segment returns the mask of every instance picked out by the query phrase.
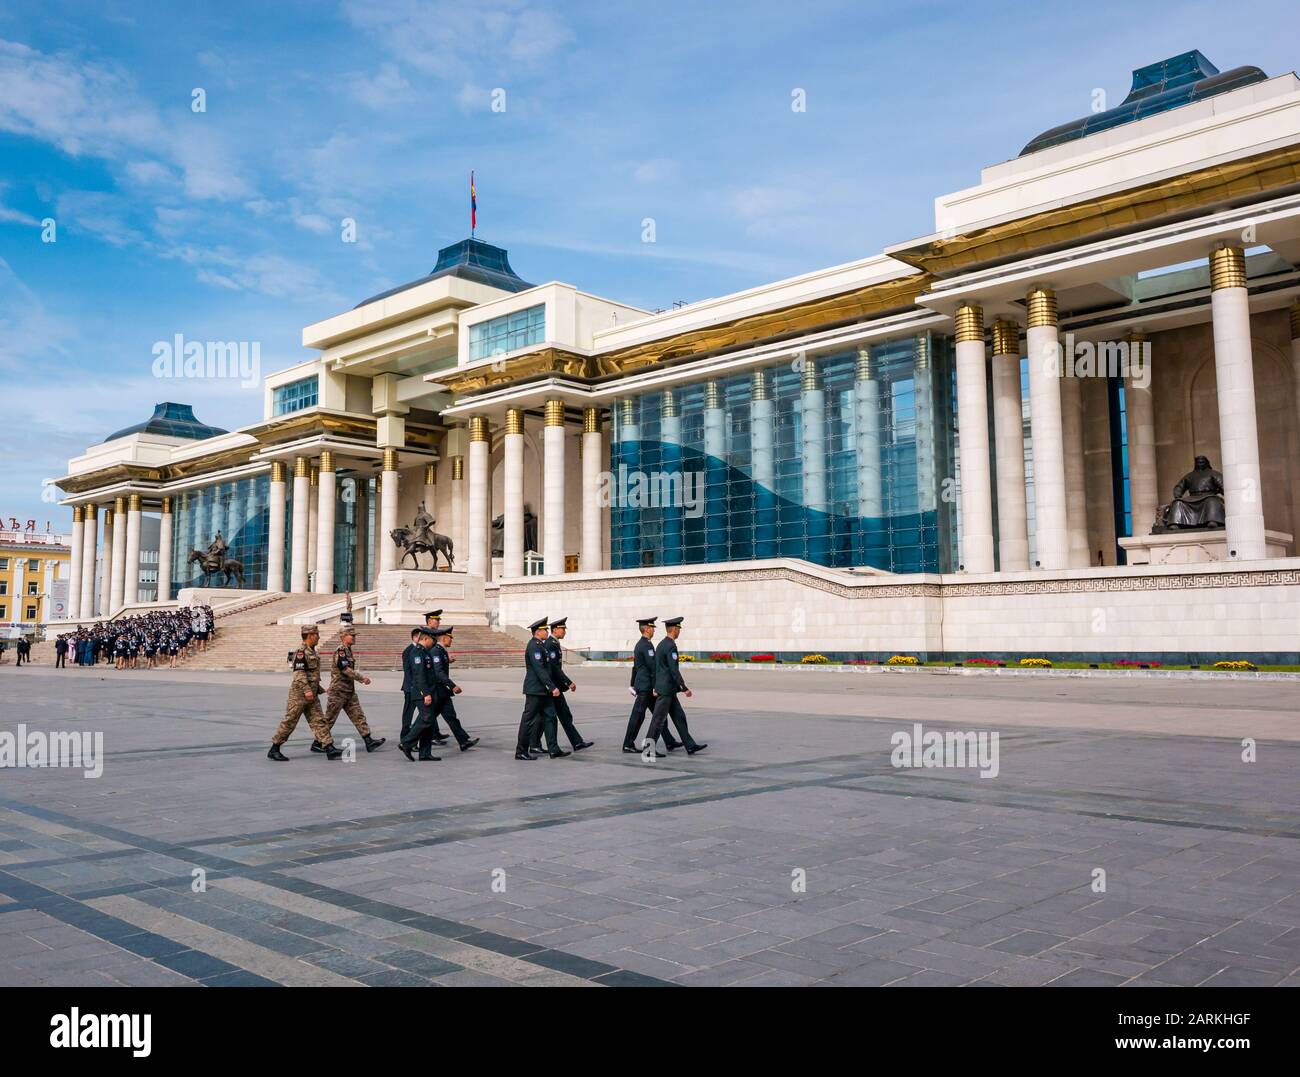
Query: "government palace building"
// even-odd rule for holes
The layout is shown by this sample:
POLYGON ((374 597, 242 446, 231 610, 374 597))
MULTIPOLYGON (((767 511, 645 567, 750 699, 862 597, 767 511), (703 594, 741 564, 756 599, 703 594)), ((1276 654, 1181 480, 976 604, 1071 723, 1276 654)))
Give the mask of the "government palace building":
POLYGON ((262 420, 227 432, 185 403, 160 403, 151 417, 86 449, 56 482, 72 515, 71 617, 45 630, 163 606, 237 603, 280 602, 287 622, 336 621, 349 602, 358 623, 415 624, 433 607, 450 623, 514 629, 547 615, 568 617, 568 645, 597 658, 628 654, 639 617, 684 615, 683 652, 865 661, 1045 657, 1055 660, 1300 663, 1300 78, 1244 66, 1222 71, 1194 51, 1137 69, 1125 101, 1037 134, 1016 156, 984 168, 969 188, 936 197, 934 230, 849 263, 656 313, 517 273, 504 250, 472 237, 441 250, 429 274, 304 327, 301 340, 315 358, 266 377, 262 420), (143 517, 160 518, 157 601, 141 602, 139 572, 143 517))

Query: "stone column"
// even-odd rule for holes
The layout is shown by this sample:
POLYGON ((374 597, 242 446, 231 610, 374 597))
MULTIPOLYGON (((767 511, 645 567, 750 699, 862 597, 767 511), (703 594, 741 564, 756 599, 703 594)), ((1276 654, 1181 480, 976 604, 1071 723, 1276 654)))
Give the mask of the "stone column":
POLYGON ((96 550, 98 539, 98 507, 92 503, 82 507, 83 523, 83 542, 79 600, 77 616, 82 619, 94 618, 95 596, 94 588, 95 578, 96 550))
POLYGON ((489 517, 491 492, 490 485, 490 434, 487 417, 476 416, 470 419, 467 504, 468 520, 468 573, 480 576, 486 581, 490 578, 490 524, 489 517))
POLYGON ((424 469, 423 502, 428 514, 435 517, 434 529, 437 530, 436 479, 436 465, 432 463, 427 463, 424 469))
POLYGON ((130 494, 128 504, 127 526, 125 540, 124 576, 122 601, 124 606, 134 604, 138 601, 140 565, 140 546, 142 515, 140 494, 130 494))
POLYGON ((290 587, 291 593, 306 593, 308 589, 308 547, 310 486, 309 465, 307 457, 295 457, 292 508, 290 587))
POLYGON ((511 408, 506 411, 503 447, 503 514, 504 518, 502 578, 514 578, 524 575, 524 414, 522 409, 511 408))
POLYGON ((267 576, 267 590, 273 592, 285 592, 285 574, 284 570, 285 552, 286 488, 285 464, 281 461, 272 461, 269 488, 267 576))
POLYGON ((453 455, 451 459, 451 520, 452 536, 455 561, 463 567, 467 562, 468 540, 465 521, 467 492, 464 474, 464 455, 453 455))
MULTIPOLYGON (((1143 377, 1135 379, 1130 371, 1124 378, 1128 470, 1132 532, 1135 536, 1149 533, 1159 507, 1159 499, 1151 380, 1153 372, 1150 363, 1138 367, 1143 377)), ((1135 332, 1129 336, 1128 349, 1131 370, 1133 352, 1147 347, 1143 333, 1135 332)))
POLYGON ((1027 500, 1025 480, 1022 395, 1020 365, 1019 326, 1013 322, 998 319, 993 326, 992 382, 994 413, 994 437, 997 483, 998 551, 999 569, 1003 572, 1020 572, 1029 569, 1029 549, 1027 529, 1027 500))
POLYGON ((326 449, 320 455, 317 492, 317 525, 314 591, 319 594, 332 594, 334 589, 334 550, 337 478, 333 453, 326 449))
POLYGON ((81 583, 84 555, 84 532, 81 505, 73 505, 70 560, 69 565, 70 570, 68 591, 67 618, 72 621, 80 616, 81 594, 81 583))
POLYGON ((759 559, 774 558, 779 555, 778 520, 775 468, 775 428, 776 405, 770 397, 766 371, 753 372, 751 395, 751 463, 754 494, 754 556, 759 559))
POLYGON ((704 467, 705 559, 709 562, 721 562, 728 559, 727 471, 728 465, 726 413, 724 409, 720 383, 712 378, 705 384, 705 404, 703 416, 704 467))
POLYGON ((961 480, 960 484, 962 533, 960 554, 961 564, 966 572, 984 574, 994 572, 994 559, 987 384, 985 372, 985 346, 982 308, 964 303, 956 312, 956 384, 961 480))
POLYGON ((113 558, 114 531, 119 525, 124 530, 124 521, 118 522, 115 518, 115 503, 108 503, 105 508, 103 535, 100 557, 100 574, 99 617, 106 619, 111 616, 112 603, 113 558))
POLYGON ((366 591, 369 577, 369 559, 374 547, 370 540, 370 506, 369 479, 365 476, 358 475, 355 481, 355 503, 354 507, 356 524, 355 538, 353 591, 366 591))
POLYGON ((915 436, 918 496, 918 506, 922 514, 936 511, 938 504, 936 421, 934 394, 934 372, 932 364, 932 342, 928 333, 922 333, 915 338, 913 377, 915 408, 915 436))
POLYGON ((1226 537, 1230 560, 1261 560, 1266 554, 1249 310, 1244 252, 1236 247, 1220 247, 1210 254, 1211 298, 1220 435, 1221 467, 1225 491, 1226 537))
POLYGON ((870 346, 861 346, 857 353, 853 394, 853 423, 857 489, 856 508, 860 531, 855 557, 855 564, 871 565, 876 563, 883 527, 883 477, 880 448, 880 388, 870 346))
POLYGON ((111 616, 119 610, 123 603, 126 575, 126 551, 129 526, 126 514, 126 497, 116 497, 114 504, 114 521, 112 550, 110 600, 106 616, 111 616))
POLYGON ((1047 570, 1062 570, 1069 566, 1069 536, 1067 518, 1064 449, 1060 387, 1060 356, 1056 294, 1048 288, 1034 288, 1028 295, 1027 344, 1031 430, 1034 468, 1037 566, 1047 570))
POLYGON ((584 572, 604 571, 602 529, 602 507, 600 503, 601 477, 604 470, 603 462, 604 446, 601 425, 601 409, 588 407, 583 410, 582 457, 582 522, 579 567, 584 572))
MULTIPOLYGON (((675 477, 678 490, 682 489, 683 476, 681 442, 681 420, 676 403, 676 391, 666 387, 661 393, 660 426, 661 468, 670 478, 675 477)), ((683 507, 670 496, 666 504, 662 505, 662 563, 666 565, 681 564, 683 559, 683 507)))
POLYGON ((174 549, 174 522, 171 497, 163 497, 161 502, 157 594, 157 601, 164 602, 169 601, 172 581, 172 565, 174 549))
POLYGON ((399 489, 398 450, 391 447, 384 449, 381 493, 380 498, 380 525, 377 540, 379 544, 379 572, 397 569, 397 548, 391 538, 391 532, 398 527, 399 489))
POLYGON ((805 356, 802 362, 800 404, 802 494, 808 529, 808 558, 822 564, 828 555, 828 527, 827 505, 825 391, 822 386, 816 359, 805 356))
POLYGON ((632 474, 640 470, 640 453, 639 400, 633 396, 622 399, 619 426, 619 471, 614 487, 612 504, 617 507, 615 518, 619 524, 618 564, 610 566, 624 569, 640 566, 640 539, 639 509, 627 503, 629 492, 628 483, 632 474))
POLYGON ((319 496, 319 470, 317 465, 311 465, 309 469, 308 547, 307 562, 309 585, 317 570, 318 556, 319 496))
POLYGON ((544 569, 545 575, 560 575, 564 573, 566 447, 564 423, 564 402, 560 399, 550 399, 545 402, 543 439, 544 459, 544 532, 543 549, 544 569))
MULTIPOLYGON (((1067 518, 1068 564, 1069 568, 1087 568, 1090 564, 1090 547, 1088 539, 1086 479, 1084 456, 1084 424, 1082 387, 1071 366, 1063 374, 1060 384, 1061 396, 1063 460, 1064 466, 1067 518)), ((1064 357, 1067 364, 1073 364, 1073 357, 1064 357)))

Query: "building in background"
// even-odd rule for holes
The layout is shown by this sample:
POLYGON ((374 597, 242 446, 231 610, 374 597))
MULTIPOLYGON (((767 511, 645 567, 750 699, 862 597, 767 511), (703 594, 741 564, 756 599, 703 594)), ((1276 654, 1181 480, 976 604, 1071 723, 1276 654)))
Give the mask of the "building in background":
POLYGON ((73 459, 59 484, 73 513, 73 608, 80 619, 139 604, 143 519, 160 520, 158 597, 227 580, 202 576, 196 564, 220 534, 247 590, 331 596, 349 590, 379 610, 405 588, 393 535, 424 507, 454 544, 458 587, 502 624, 522 625, 561 608, 569 615, 569 642, 598 655, 626 651, 645 612, 683 613, 697 649, 865 657, 1050 654, 1078 660, 1128 654, 1191 662, 1229 654, 1300 664, 1300 190, 1300 78, 1243 67, 1221 72, 1195 51, 1137 69, 1125 102, 1034 136, 1015 157, 984 168, 976 186, 936 198, 934 231, 850 263, 655 313, 554 282, 530 284, 515 273, 504 249, 470 238, 441 250, 432 272, 305 327, 302 342, 319 356, 265 379, 263 419, 233 432, 207 426, 176 402, 73 459), (1151 535, 1157 511, 1202 454, 1222 472, 1224 527, 1188 535, 1151 535), (95 581, 96 547, 111 567, 95 581))
POLYGON ((39 639, 41 625, 46 621, 65 621, 69 615, 69 578, 71 554, 71 535, 36 531, 33 524, 29 528, 0 530, 0 638, 15 639, 23 636, 39 639))

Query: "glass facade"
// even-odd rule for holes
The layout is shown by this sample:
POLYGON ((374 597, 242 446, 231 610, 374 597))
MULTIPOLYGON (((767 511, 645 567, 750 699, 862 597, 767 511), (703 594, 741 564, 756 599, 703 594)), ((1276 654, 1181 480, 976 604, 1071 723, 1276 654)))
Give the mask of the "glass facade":
POLYGON ((316 406, 319 399, 319 386, 317 377, 313 376, 273 388, 273 415, 277 416, 316 406))
POLYGON ((469 354, 471 361, 486 358, 542 342, 545 338, 545 304, 541 304, 470 326, 469 354))
POLYGON ((953 474, 954 439, 952 358, 949 337, 928 334, 681 386, 619 401, 613 411, 610 488, 612 565, 615 569, 785 557, 798 558, 833 567, 871 566, 895 572, 952 571, 956 546, 956 511, 945 477, 953 474))
MULTIPOLYGON (((228 547, 226 557, 241 561, 244 573, 244 587, 252 589, 265 589, 267 585, 267 567, 269 512, 269 474, 213 484, 183 492, 175 497, 173 503, 173 557, 171 594, 166 598, 176 598, 180 588, 202 586, 204 579, 198 564, 189 562, 193 550, 206 551, 219 529, 228 547)), ((211 578, 212 586, 223 586, 224 576, 211 578)), ((286 527, 292 516, 291 509, 286 512, 286 527)))

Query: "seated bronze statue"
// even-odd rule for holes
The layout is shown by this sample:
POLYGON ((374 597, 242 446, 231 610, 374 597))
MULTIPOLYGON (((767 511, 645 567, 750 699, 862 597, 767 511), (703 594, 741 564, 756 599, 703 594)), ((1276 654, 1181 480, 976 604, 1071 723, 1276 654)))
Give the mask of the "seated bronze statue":
POLYGON ((1194 469, 1182 477, 1173 490, 1173 500, 1159 509, 1151 534, 1162 534, 1180 530, 1201 530, 1223 528, 1225 524, 1224 486, 1221 473, 1213 469, 1208 457, 1196 456, 1194 469))

